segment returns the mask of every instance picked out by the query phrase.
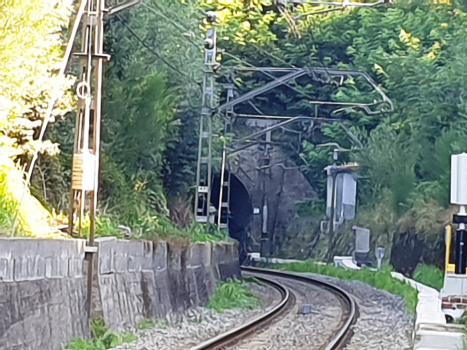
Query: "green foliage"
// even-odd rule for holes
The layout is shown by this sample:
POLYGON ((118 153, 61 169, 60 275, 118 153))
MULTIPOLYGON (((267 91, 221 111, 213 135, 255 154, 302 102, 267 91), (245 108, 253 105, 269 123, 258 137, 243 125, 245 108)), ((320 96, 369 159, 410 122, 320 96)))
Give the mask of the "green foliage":
POLYGON ((72 78, 56 79, 56 69, 62 58, 63 53, 62 48, 63 42, 60 31, 68 26, 73 2, 69 0, 56 3, 44 0, 26 4, 22 2, 4 1, 0 6, 3 15, 0 19, 0 58, 2 68, 0 72, 1 87, 0 92, 0 145, 13 157, 20 155, 29 154, 34 150, 39 150, 43 152, 56 153, 57 149, 50 141, 38 142, 33 140, 34 132, 40 125, 45 115, 46 105, 55 89, 60 99, 53 112, 55 118, 62 116, 70 110, 73 104, 69 90, 72 78))
MULTIPOLYGON (((363 143, 363 149, 349 157, 343 155, 341 162, 356 161, 361 165, 362 178, 359 184, 359 201, 358 224, 371 228, 377 239, 390 248, 393 240, 398 234, 413 230, 430 247, 424 252, 426 259, 439 244, 448 206, 450 155, 467 150, 466 113, 466 48, 467 14, 465 6, 458 2, 401 1, 389 6, 344 10, 304 16, 292 23, 290 17, 325 10, 325 6, 285 6, 267 1, 247 1, 237 0, 222 4, 209 1, 200 1, 205 8, 217 10, 219 15, 220 46, 226 50, 221 59, 225 67, 236 65, 313 67, 320 66, 364 71, 368 73, 394 102, 395 113, 367 115, 360 111, 348 111, 339 115, 363 143)), ((313 100, 344 102, 370 102, 376 97, 361 79, 347 79, 341 86, 327 85, 304 77, 293 83, 295 91, 286 86, 280 87, 253 100, 255 104, 265 114, 330 116, 331 108, 320 107, 317 115, 308 101, 313 100)), ((324 126, 316 122, 317 127, 309 133, 303 133, 300 161, 304 161, 304 172, 321 199, 325 196, 325 174, 322 169, 332 162, 332 147, 317 147, 317 144, 337 143, 346 148, 353 146, 345 133, 334 124, 324 126)), ((270 81, 271 77, 264 74, 249 73, 237 76, 235 81, 240 91, 246 91, 270 81)), ((251 112, 248 106, 237 106, 238 113, 251 112)))
POLYGON ((58 238, 61 236, 51 225, 52 218, 49 212, 45 210, 39 201, 30 194, 28 190, 24 191, 23 173, 19 167, 8 157, 0 151, 0 234, 6 234, 18 236, 24 236, 40 238, 58 238), (17 227, 13 233, 13 221, 17 215, 17 227), (19 204, 22 198, 21 207, 19 204))
POLYGON ((372 186, 375 192, 378 192, 385 188, 390 189, 391 193, 390 205, 395 212, 400 214, 406 210, 409 197, 415 187, 416 176, 415 171, 415 166, 418 154, 418 145, 404 133, 397 132, 392 127, 382 124, 371 133, 365 150, 356 154, 356 160, 364 170, 366 175, 370 177, 372 186))
POLYGON ((0 156, 1 176, 0 195, 2 203, 0 210, 0 229, 3 234, 6 229, 11 232, 14 216, 18 215, 18 228, 14 233, 15 235, 39 237, 57 237, 51 228, 50 215, 27 189, 23 196, 23 170, 12 161, 27 161, 28 157, 35 151, 48 154, 57 154, 58 146, 49 140, 35 140, 38 128, 42 125, 48 103, 52 95, 58 95, 58 100, 52 112, 52 121, 59 119, 72 109, 74 103, 69 89, 74 80, 70 77, 56 78, 57 68, 62 59, 64 41, 60 32, 68 26, 72 9, 72 0, 56 2, 46 1, 35 1, 31 3, 8 1, 0 5, 1 16, 0 21, 0 64, 2 68, 0 72, 0 156))
POLYGON ((140 330, 143 330, 150 329, 155 327, 155 322, 152 320, 145 320, 147 319, 140 321, 137 327, 139 331, 140 330))
MULTIPOLYGON (((96 218, 95 235, 98 237, 112 236, 122 238, 122 235, 114 218, 106 216, 99 216, 96 218)), ((89 216, 86 216, 83 221, 82 225, 83 231, 83 238, 89 238, 90 228, 91 224, 89 216)))
POLYGON ((379 271, 372 271, 368 269, 356 270, 349 270, 329 265, 318 264, 314 261, 308 260, 304 262, 284 264, 277 264, 273 265, 273 268, 303 273, 309 272, 347 280, 357 280, 368 284, 375 287, 403 297, 406 302, 406 309, 413 313, 416 307, 418 299, 417 298, 418 292, 408 284, 397 279, 392 276, 389 269, 383 269, 379 271))
POLYGON ((139 232, 132 238, 139 239, 146 239, 151 240, 156 239, 175 239, 186 240, 194 242, 207 242, 228 241, 229 239, 226 230, 218 230, 215 226, 211 225, 208 233, 206 229, 205 225, 194 223, 183 229, 176 226, 168 219, 163 217, 145 217, 136 222, 134 228, 139 232))
POLYGON ((211 297, 206 307, 221 312, 226 309, 236 308, 253 309, 260 306, 261 303, 259 298, 254 295, 242 281, 234 280, 229 280, 219 284, 215 292, 211 297))
POLYGON ((99 319, 95 319, 91 321, 91 330, 93 338, 92 340, 78 339, 72 340, 63 350, 101 350, 110 349, 115 347, 124 343, 129 343, 134 341, 138 339, 136 335, 130 332, 127 332, 122 334, 108 330, 103 321, 99 319))
POLYGON ((104 321, 100 318, 94 318, 96 319, 92 319, 90 323, 90 327, 93 339, 94 338, 100 338, 104 336, 107 331, 107 327, 105 325, 104 321))
MULTIPOLYGON (((134 154, 138 159, 141 154, 151 154, 153 158, 144 164, 150 165, 151 172, 144 166, 138 175, 143 178, 138 181, 149 183, 147 187, 152 188, 153 204, 166 211, 164 195, 185 195, 194 182, 194 170, 196 158, 197 140, 196 135, 201 103, 201 92, 198 83, 202 81, 203 56, 201 51, 203 38, 199 26, 202 14, 196 1, 182 2, 178 0, 165 1, 163 7, 157 0, 151 0, 131 9, 110 22, 109 28, 108 47, 113 59, 107 71, 106 78, 114 85, 129 86, 121 92, 122 101, 116 102, 112 91, 106 97, 114 106, 108 114, 109 123, 113 124, 116 118, 122 121, 123 125, 116 125, 113 129, 126 134, 125 126, 127 115, 137 113, 135 107, 140 105, 139 99, 133 102, 127 99, 126 91, 133 89, 136 98, 141 92, 135 88, 134 80, 144 80, 149 76, 155 76, 155 86, 150 88, 147 93, 149 103, 154 105, 154 109, 157 113, 150 125, 135 121, 134 126, 135 135, 128 135, 126 140, 132 143, 132 137, 143 131, 141 141, 143 148, 134 148, 134 154), (145 141, 149 141, 149 148, 145 149, 145 141), (160 147, 151 150, 151 145, 160 147), (159 77, 164 77, 163 85, 159 77)), ((118 146, 115 151, 112 145, 111 151, 114 155, 123 151, 119 159, 112 155, 118 166, 129 166, 133 164, 127 155, 127 151, 118 146)), ((139 118, 145 119, 144 112, 139 118)))
POLYGON ((297 204, 297 215, 300 217, 319 217, 324 215, 325 211, 325 201, 321 199, 310 199, 312 200, 307 200, 295 203, 297 204))
POLYGON ((173 115, 172 111, 176 95, 167 85, 167 80, 164 74, 155 72, 150 75, 143 75, 132 73, 130 78, 109 88, 107 95, 109 100, 106 111, 106 133, 104 139, 105 144, 104 149, 105 156, 102 188, 105 204, 109 207, 108 212, 117 216, 126 223, 131 225, 142 216, 159 214, 167 215, 164 193, 161 184, 161 173, 163 165, 163 154, 165 150, 165 142, 173 115))
POLYGON ((140 321, 137 327, 139 331, 140 330, 144 330, 148 329, 157 328, 162 329, 167 328, 168 324, 166 321, 157 321, 146 319, 141 321, 140 321))
POLYGON ((436 267, 422 264, 420 264, 417 268, 414 275, 414 280, 415 280, 423 284, 434 288, 439 291, 442 289, 444 282, 444 271, 436 267))

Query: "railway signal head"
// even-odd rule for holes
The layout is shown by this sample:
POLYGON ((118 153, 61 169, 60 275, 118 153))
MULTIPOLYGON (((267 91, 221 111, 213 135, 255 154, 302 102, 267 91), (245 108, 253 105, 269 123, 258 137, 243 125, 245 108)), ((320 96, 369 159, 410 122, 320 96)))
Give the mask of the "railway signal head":
POLYGON ((206 14, 206 18, 208 22, 208 23, 212 23, 216 22, 216 15, 214 11, 208 11, 206 14))
POLYGON ((204 45, 205 49, 210 50, 212 50, 214 47, 214 40, 211 38, 207 38, 206 40, 205 38, 204 45))

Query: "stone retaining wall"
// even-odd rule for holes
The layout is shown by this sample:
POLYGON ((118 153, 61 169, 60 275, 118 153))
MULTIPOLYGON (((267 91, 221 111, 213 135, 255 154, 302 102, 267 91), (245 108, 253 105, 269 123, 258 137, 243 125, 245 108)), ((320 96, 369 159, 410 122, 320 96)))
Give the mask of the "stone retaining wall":
POLYGON ((220 243, 194 243, 190 245, 176 244, 170 244, 166 242, 132 241, 102 239, 96 242, 99 248, 98 267, 98 276, 100 296, 101 313, 105 322, 111 329, 120 330, 136 327, 140 321, 146 318, 156 318, 165 316, 169 311, 181 312, 191 307, 204 305, 213 293, 218 281, 240 276, 236 244, 220 243))
POLYGON ((76 337, 89 337, 89 321, 85 310, 86 292, 86 284, 83 272, 83 265, 85 241, 81 240, 54 241, 48 240, 20 239, 0 239, 0 349, 22 350, 33 349, 49 350, 60 349, 61 345, 76 337))
MULTIPOLYGON (((114 238, 103 238, 96 241, 99 252, 95 260, 95 272, 93 284, 92 317, 102 317, 109 329, 120 330, 136 327, 141 320, 148 318, 160 318, 171 312, 182 312, 191 307, 203 305, 213 293, 218 281, 240 276, 236 243, 212 243, 174 244, 165 242, 133 241, 118 240, 114 238)), ((89 318, 85 309, 87 280, 85 276, 87 262, 84 258, 85 240, 41 240, 16 239, 0 239, 0 350, 38 349, 43 350, 60 350, 64 344, 76 337, 90 337, 89 318)))

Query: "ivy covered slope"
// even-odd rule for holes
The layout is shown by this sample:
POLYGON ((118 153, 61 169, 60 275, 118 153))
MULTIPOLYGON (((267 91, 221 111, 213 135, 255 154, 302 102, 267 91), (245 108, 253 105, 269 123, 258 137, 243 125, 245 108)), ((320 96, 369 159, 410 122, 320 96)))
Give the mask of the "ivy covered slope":
POLYGON ((72 78, 57 79, 56 71, 63 55, 63 42, 60 32, 69 25, 72 0, 63 1, 35 1, 26 3, 15 1, 3 2, 0 6, 0 80, 0 235, 10 234, 15 216, 18 212, 18 227, 15 234, 44 237, 57 235, 51 227, 51 218, 49 213, 28 191, 23 195, 23 168, 28 162, 33 152, 38 151, 44 154, 56 154, 58 149, 56 144, 48 140, 36 141, 37 131, 43 121, 45 110, 52 91, 58 87, 61 96, 53 112, 53 118, 58 119, 71 110, 73 103, 69 89, 72 82, 72 78), (23 196, 21 208, 18 206, 23 196))
MULTIPOLYGON (((220 45, 227 50, 222 57, 225 66, 232 65, 319 67, 323 66, 345 69, 357 69, 369 73, 395 104, 395 113, 368 116, 361 112, 350 112, 340 116, 363 143, 364 147, 361 151, 342 156, 343 161, 357 161, 361 166, 362 179, 359 184, 359 208, 357 224, 372 228, 374 243, 390 248, 401 236, 421 238, 425 245, 422 258, 429 263, 440 263, 442 258, 442 230, 450 215, 448 198, 449 188, 450 155, 467 149, 465 85, 466 81, 465 36, 467 28, 465 5, 459 2, 445 3, 421 1, 398 1, 393 5, 362 9, 351 9, 302 17, 294 22, 290 17, 325 10, 319 7, 278 7, 270 1, 234 1, 218 3, 206 0, 202 2, 205 9, 217 9, 219 16, 220 45)), ((354 80, 337 89, 309 81, 299 81, 295 86, 302 94, 285 87, 273 91, 264 100, 258 99, 254 102, 264 112, 312 115, 313 111, 303 95, 322 100, 345 101, 371 101, 373 97, 360 81, 354 80)), ((317 143, 338 142, 343 148, 352 146, 345 133, 334 125, 324 125, 319 134, 313 133, 303 142, 301 156, 306 162, 304 171, 322 199, 325 191, 323 169, 332 159, 332 147, 316 148, 317 143)), ((244 75, 236 82, 240 88, 250 88, 270 80, 266 75, 244 75)), ((350 248, 351 236, 338 235, 331 249, 343 251, 350 248)), ((329 110, 323 109, 320 116, 329 118, 329 110)))

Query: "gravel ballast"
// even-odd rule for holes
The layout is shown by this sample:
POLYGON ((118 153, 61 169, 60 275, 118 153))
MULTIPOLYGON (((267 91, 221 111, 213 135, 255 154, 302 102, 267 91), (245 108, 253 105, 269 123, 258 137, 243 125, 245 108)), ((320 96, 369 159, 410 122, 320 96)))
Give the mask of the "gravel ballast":
MULTIPOLYGON (((410 337, 413 325, 413 317, 405 309, 405 302, 403 298, 375 288, 358 281, 348 281, 309 273, 305 275, 334 284, 351 293, 359 308, 359 317, 353 328, 353 336, 345 349, 350 350, 411 350, 410 337)), ((203 308, 191 309, 186 316, 168 316, 168 325, 163 328, 155 328, 136 332, 140 340, 127 344, 122 344, 114 349, 119 350, 187 350, 196 345, 219 334, 238 326, 259 315, 279 302, 280 296, 278 292, 270 287, 249 282, 248 287, 262 299, 262 307, 254 310, 235 309, 227 310, 221 313, 203 308)), ((336 327, 336 321, 339 317, 339 309, 331 293, 323 293, 303 285, 299 287, 295 286, 295 293, 298 297, 296 310, 302 302, 312 304, 313 315, 298 315, 295 310, 263 333, 257 334, 243 344, 238 344, 231 349, 247 350, 319 349, 325 344, 336 327)), ((295 282, 288 282, 280 278, 276 280, 292 288, 295 282)))
POLYGON ((232 328, 240 326, 249 320, 263 313, 273 307, 280 302, 281 297, 279 292, 271 287, 254 283, 248 283, 248 288, 262 300, 262 307, 253 310, 239 309, 229 309, 221 313, 205 308, 198 308, 189 310, 185 316, 175 315, 169 315, 165 326, 158 329, 158 327, 136 332, 139 339, 136 341, 118 346, 114 350, 187 350, 194 346, 219 334, 226 332, 232 328))
POLYGON ((405 308, 405 300, 401 297, 382 290, 377 289, 365 283, 358 281, 340 280, 340 279, 314 274, 308 273, 304 275, 328 282, 340 287, 353 295, 359 309, 359 316, 357 321, 353 328, 354 333, 352 338, 345 349, 350 350, 407 350, 412 349, 410 339, 413 328, 414 316, 408 313, 405 308))
POLYGON ((291 350, 299 350, 322 349, 332 338, 336 330, 340 329, 343 316, 341 302, 332 292, 317 285, 299 281, 291 280, 283 277, 267 276, 284 285, 293 293, 296 302, 292 311, 260 333, 252 337, 229 349, 234 350, 268 350, 272 349, 291 350), (310 305, 312 312, 305 314, 299 313, 302 305, 310 305))

